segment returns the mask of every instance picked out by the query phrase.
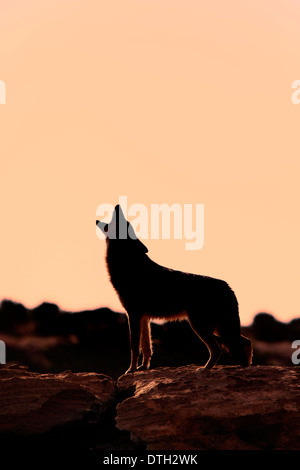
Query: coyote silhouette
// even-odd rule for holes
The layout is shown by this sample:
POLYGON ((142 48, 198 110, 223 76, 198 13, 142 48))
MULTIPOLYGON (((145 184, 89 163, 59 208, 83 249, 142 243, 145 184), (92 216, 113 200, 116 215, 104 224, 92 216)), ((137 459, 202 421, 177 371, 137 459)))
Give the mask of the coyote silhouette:
POLYGON ((162 319, 169 321, 180 319, 187 319, 194 331, 207 346, 210 356, 204 368, 210 369, 215 365, 220 357, 224 347, 234 356, 237 363, 242 366, 247 366, 251 364, 252 354, 252 343, 250 339, 241 335, 238 302, 233 291, 225 281, 206 276, 187 273, 166 268, 152 261, 147 255, 148 249, 136 236, 132 226, 125 218, 120 206, 116 205, 111 222, 107 224, 97 220, 96 223, 106 237, 106 263, 111 282, 117 293, 121 302, 127 313, 129 323, 131 354, 131 364, 126 373, 149 368, 152 354, 152 347, 150 325, 150 319, 162 319), (140 351, 143 356, 142 364, 138 367, 140 351))

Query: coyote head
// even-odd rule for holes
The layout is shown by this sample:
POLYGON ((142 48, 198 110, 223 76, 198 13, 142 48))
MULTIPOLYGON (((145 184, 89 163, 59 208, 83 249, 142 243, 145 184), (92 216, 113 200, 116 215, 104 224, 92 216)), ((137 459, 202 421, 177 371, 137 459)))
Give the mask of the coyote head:
POLYGON ((126 219, 120 206, 121 205, 116 205, 112 215, 111 222, 107 223, 96 220, 96 224, 101 230, 105 236, 107 245, 110 246, 113 244, 113 246, 127 250, 137 250, 140 252, 146 253, 149 251, 146 247, 137 237, 132 226, 126 219))

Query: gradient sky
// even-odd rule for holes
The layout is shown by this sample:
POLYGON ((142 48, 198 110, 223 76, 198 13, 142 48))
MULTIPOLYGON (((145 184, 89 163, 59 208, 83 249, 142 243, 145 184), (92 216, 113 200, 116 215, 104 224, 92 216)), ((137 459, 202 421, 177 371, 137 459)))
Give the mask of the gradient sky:
POLYGON ((258 311, 267 311, 285 322, 300 315, 299 286, 299 242, 300 106, 292 103, 292 82, 300 78, 300 3, 294 0, 209 1, 189 0, 0 0, 0 79, 6 83, 6 105, 0 105, 0 202, 1 206, 0 299, 9 298, 33 307, 45 300, 58 303, 62 309, 75 310, 107 306, 120 310, 121 306, 108 280, 104 259, 105 243, 97 238, 95 224, 97 206, 102 203, 117 204, 120 195, 127 195, 129 204, 176 203, 205 204, 205 241, 202 251, 186 251, 184 240, 150 240, 146 242, 152 259, 165 266, 226 279, 238 295, 242 324, 249 324, 258 311))

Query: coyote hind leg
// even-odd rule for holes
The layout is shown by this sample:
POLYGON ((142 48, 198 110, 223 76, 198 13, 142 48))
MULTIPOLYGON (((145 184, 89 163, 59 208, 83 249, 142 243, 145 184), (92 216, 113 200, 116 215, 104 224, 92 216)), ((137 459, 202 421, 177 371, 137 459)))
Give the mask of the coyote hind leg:
POLYGON ((252 341, 249 339, 241 335, 239 335, 228 337, 228 335, 225 337, 221 335, 220 340, 233 356, 233 357, 238 364, 244 367, 251 365, 252 359, 252 341))
POLYGON ((204 368, 209 369, 211 369, 218 361, 223 351, 218 342, 213 334, 209 335, 201 335, 200 337, 202 340, 206 345, 209 351, 210 355, 209 359, 205 365, 204 368))
POLYGON ((152 344, 151 337, 150 322, 149 318, 143 316, 140 322, 141 333, 140 340, 140 352, 142 352, 143 356, 143 360, 142 364, 138 367, 138 370, 144 370, 149 368, 152 354, 152 344))
POLYGON ((252 341, 249 339, 241 335, 241 329, 239 316, 237 311, 230 311, 226 316, 227 322, 223 316, 223 321, 219 323, 217 329, 220 336, 220 340, 225 347, 228 348, 229 352, 233 357, 234 361, 238 364, 243 367, 247 367, 251 364, 252 356, 252 341))
POLYGON ((207 362, 203 368, 210 369, 217 363, 223 351, 223 350, 219 343, 214 334, 206 331, 204 332, 201 327, 196 324, 190 319, 190 324, 193 330, 197 335, 205 344, 209 350, 210 356, 207 362))

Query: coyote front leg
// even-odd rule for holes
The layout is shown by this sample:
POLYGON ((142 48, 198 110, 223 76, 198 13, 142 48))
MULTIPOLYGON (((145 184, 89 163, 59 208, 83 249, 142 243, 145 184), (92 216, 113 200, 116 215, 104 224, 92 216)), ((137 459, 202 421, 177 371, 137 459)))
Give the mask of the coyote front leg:
POLYGON ((128 314, 129 328, 130 337, 131 359, 131 363, 129 369, 124 373, 132 373, 136 371, 138 362, 139 354, 139 349, 141 332, 140 321, 140 317, 138 317, 132 314, 128 314))
POLYGON ((138 370, 144 370, 149 368, 152 354, 151 329, 150 331, 150 319, 145 316, 141 318, 140 325, 141 330, 140 341, 140 351, 142 352, 143 356, 143 360, 142 364, 138 367, 138 370))

